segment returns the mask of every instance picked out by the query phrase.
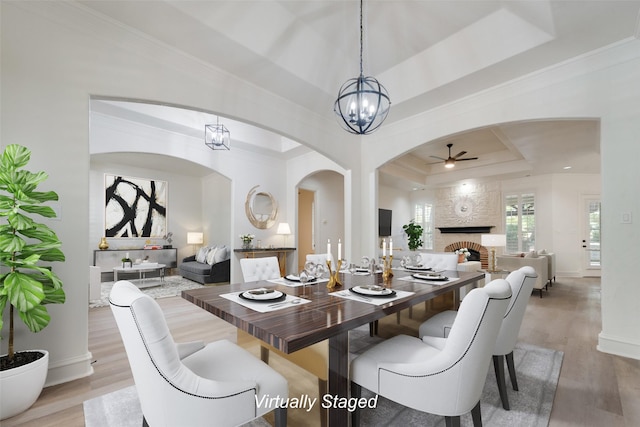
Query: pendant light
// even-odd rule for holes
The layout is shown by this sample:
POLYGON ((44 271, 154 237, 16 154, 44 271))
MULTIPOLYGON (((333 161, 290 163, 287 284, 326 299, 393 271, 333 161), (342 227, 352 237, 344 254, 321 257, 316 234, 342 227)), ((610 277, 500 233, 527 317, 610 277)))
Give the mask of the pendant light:
POLYGON ((216 124, 211 124, 205 125, 205 145, 206 145, 213 150, 230 150, 230 133, 228 129, 223 125, 219 124, 219 118, 218 116, 216 124))
POLYGON ((364 135, 372 132, 378 128, 387 117, 391 102, 386 89, 373 77, 363 75, 363 0, 360 0, 360 75, 356 78, 350 79, 343 84, 334 105, 334 111, 341 126, 347 131, 354 134, 364 135))

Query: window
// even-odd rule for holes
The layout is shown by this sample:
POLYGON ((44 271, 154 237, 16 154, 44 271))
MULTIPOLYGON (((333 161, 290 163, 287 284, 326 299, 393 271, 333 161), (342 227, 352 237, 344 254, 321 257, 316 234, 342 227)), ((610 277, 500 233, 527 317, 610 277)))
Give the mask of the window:
POLYGON ((525 194, 509 195, 505 196, 505 226, 507 242, 506 253, 522 252, 527 252, 535 248, 535 201, 534 194, 530 193, 525 194))
POLYGON ((422 248, 428 250, 433 250, 434 244, 433 208, 431 203, 419 203, 415 205, 415 216, 414 214, 415 223, 421 225, 424 231, 423 236, 423 243, 422 248))

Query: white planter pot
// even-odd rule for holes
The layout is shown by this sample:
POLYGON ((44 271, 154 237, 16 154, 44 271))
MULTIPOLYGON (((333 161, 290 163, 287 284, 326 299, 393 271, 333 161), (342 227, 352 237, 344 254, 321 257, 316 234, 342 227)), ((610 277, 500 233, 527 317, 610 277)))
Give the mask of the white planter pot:
POLYGON ((0 420, 12 417, 26 410, 33 405, 38 398, 43 388, 48 372, 49 353, 44 350, 30 350, 43 353, 45 355, 33 363, 12 369, 0 372, 0 420))

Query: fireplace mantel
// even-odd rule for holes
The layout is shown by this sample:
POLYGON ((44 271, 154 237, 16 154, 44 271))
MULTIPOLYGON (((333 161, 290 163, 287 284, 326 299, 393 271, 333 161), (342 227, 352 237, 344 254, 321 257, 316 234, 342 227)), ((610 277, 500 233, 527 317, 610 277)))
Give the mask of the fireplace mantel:
POLYGON ((437 227, 442 234, 460 233, 475 234, 482 233, 486 234, 491 233, 491 229, 495 226, 456 226, 452 227, 437 227))

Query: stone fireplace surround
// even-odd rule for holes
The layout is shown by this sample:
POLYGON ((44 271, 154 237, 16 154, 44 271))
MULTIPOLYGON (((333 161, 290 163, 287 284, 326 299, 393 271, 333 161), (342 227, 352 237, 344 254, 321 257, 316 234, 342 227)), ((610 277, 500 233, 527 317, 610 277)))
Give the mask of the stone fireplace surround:
POLYGON ((482 269, 488 269, 488 263, 489 253, 487 249, 483 246, 477 243, 469 241, 458 241, 448 245, 444 247, 444 252, 453 252, 456 250, 463 248, 467 248, 470 252, 472 256, 467 260, 472 261, 480 261, 482 269))

